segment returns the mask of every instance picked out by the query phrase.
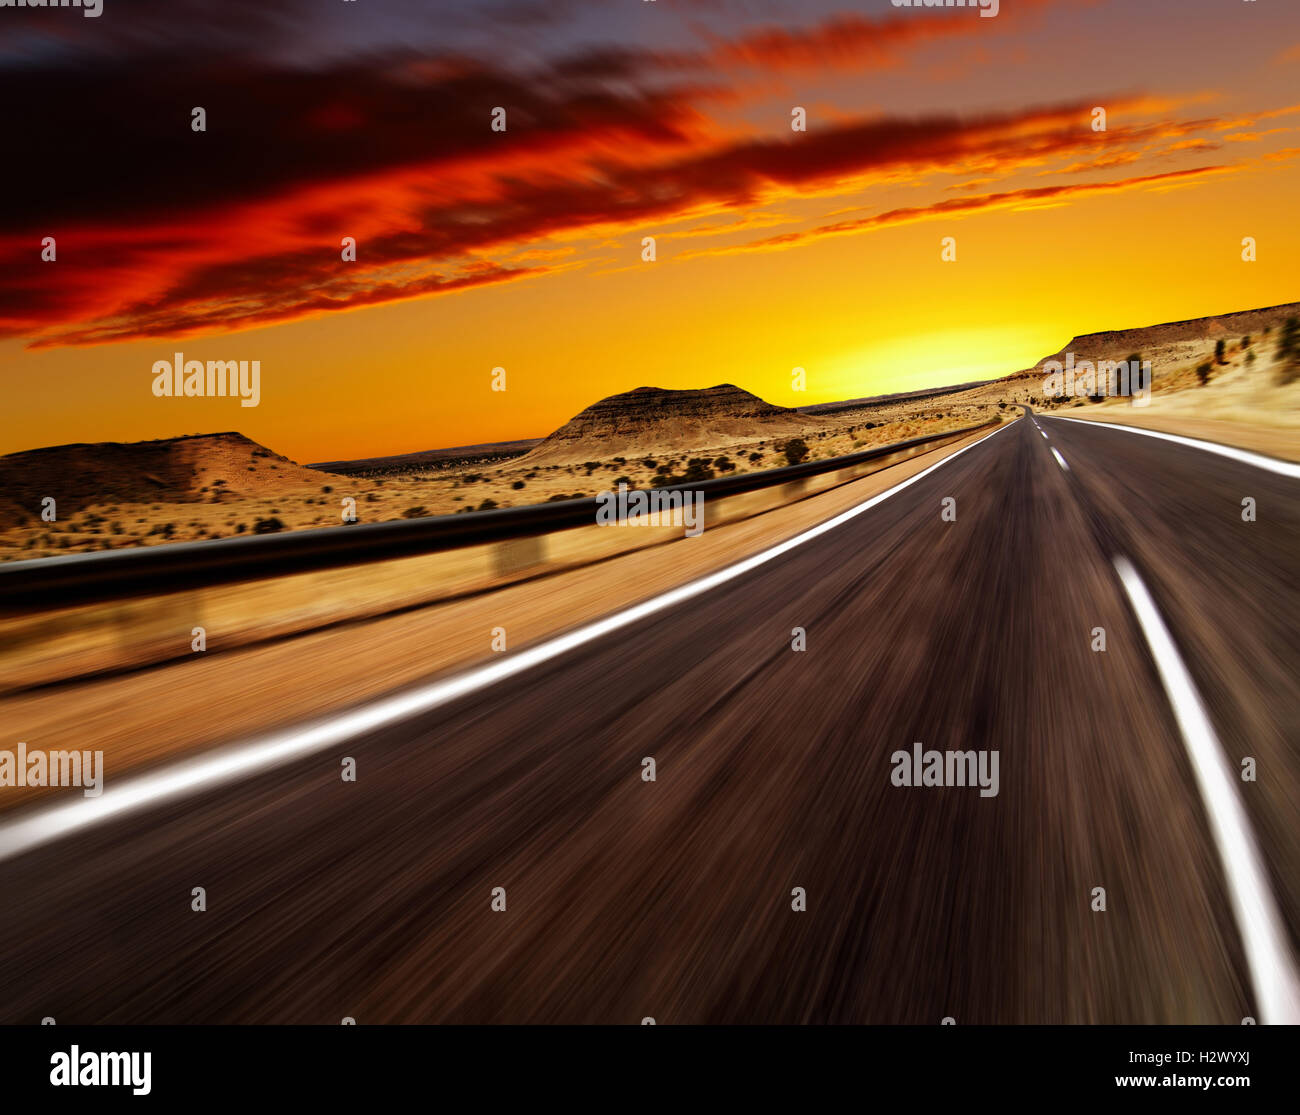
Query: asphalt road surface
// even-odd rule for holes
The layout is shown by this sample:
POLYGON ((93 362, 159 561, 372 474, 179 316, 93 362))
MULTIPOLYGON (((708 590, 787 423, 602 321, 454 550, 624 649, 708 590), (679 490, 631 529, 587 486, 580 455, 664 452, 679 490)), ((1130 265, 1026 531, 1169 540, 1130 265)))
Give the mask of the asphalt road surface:
POLYGON ((658 1023, 1235 1023, 1266 1013, 1300 942, 1300 594, 1297 480, 1181 444, 1096 425, 1027 414, 864 511, 721 584, 454 699, 251 776, 209 785, 16 850, 13 817, 0 828, 0 1021, 79 1023, 497 1022, 658 1023), (1129 562, 1163 620, 1211 731, 1262 873, 1253 883, 1212 821, 1216 808, 1160 662, 1115 563, 1129 562), (998 752, 997 795, 966 786, 895 786, 893 754, 923 749, 998 752), (1281 951, 1250 951, 1244 918, 1262 904, 1277 912, 1281 951), (357 781, 340 779, 343 758, 356 759, 357 781), (192 910, 194 887, 206 889, 206 911, 192 910), (1255 760, 1256 780, 1240 780, 1244 758, 1255 760), (1256 500, 1255 521, 1242 520, 1243 498, 1256 500))

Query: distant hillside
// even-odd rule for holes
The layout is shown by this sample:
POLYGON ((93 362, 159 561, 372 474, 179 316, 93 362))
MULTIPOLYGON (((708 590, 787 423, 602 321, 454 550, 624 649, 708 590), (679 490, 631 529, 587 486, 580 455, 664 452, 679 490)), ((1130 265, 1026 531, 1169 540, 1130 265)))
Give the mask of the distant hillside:
POLYGON ((1266 327, 1276 331, 1289 316, 1300 316, 1300 302, 1159 324, 1144 327, 1098 332, 1076 336, 1057 352, 1042 358, 1035 366, 1010 375, 1007 379, 1041 377, 1043 364, 1051 360, 1064 361, 1067 353, 1074 353, 1076 360, 1123 360, 1135 352, 1153 362, 1153 370, 1158 373, 1162 364, 1190 359, 1210 342, 1250 335, 1257 341, 1263 337, 1266 327))
POLYGON ((238 433, 226 432, 131 443, 77 443, 19 452, 0 457, 0 489, 6 500, 31 516, 39 516, 43 497, 55 497, 60 520, 87 506, 118 503, 137 504, 192 502, 223 493, 234 497, 257 496, 300 486, 318 487, 331 477, 306 469, 238 433))
POLYGON ((451 447, 388 456, 309 464, 309 468, 344 476, 370 476, 402 474, 462 465, 476 465, 494 463, 520 456, 541 442, 540 437, 451 447))
POLYGON ((930 398, 952 394, 978 387, 993 381, 981 380, 938 387, 809 405, 795 408, 799 413, 816 415, 825 414, 836 414, 854 410, 885 406, 902 402, 930 398))
POLYGON ((677 390, 645 387, 607 397, 587 408, 542 441, 519 462, 531 465, 569 464, 615 457, 710 448, 756 438, 799 435, 822 420, 773 405, 733 385, 726 384, 704 389, 677 390))

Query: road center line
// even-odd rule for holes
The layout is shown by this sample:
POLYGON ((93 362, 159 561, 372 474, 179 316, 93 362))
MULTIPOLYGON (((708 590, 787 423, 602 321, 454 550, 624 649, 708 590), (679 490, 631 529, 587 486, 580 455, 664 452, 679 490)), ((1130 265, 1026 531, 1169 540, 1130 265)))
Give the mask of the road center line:
POLYGON ((1116 556, 1114 563, 1152 654, 1186 746, 1210 822, 1211 831, 1221 859, 1237 925, 1242 938, 1257 1005, 1264 1024, 1300 1024, 1300 984, 1279 914, 1236 786, 1235 775, 1226 758, 1190 676, 1146 586, 1129 560, 1116 556))
POLYGON ((0 860, 14 857, 80 829, 176 798, 206 790, 271 769, 438 707, 546 663, 570 651, 721 586, 813 540, 873 508, 1016 424, 1012 421, 884 491, 783 542, 704 577, 516 653, 457 675, 369 702, 361 707, 229 746, 106 785, 101 796, 37 806, 14 820, 0 821, 0 860))
POLYGON ((1070 471, 1068 464, 1063 457, 1055 447, 1051 447, 1051 451, 1057 462, 1064 471, 1070 471))

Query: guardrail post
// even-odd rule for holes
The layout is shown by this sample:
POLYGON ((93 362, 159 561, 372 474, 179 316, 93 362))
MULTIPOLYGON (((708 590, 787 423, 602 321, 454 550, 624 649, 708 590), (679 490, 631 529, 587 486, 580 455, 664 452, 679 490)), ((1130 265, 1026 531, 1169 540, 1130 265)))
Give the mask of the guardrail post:
POLYGON ((122 602, 112 607, 107 616, 113 628, 116 642, 128 655, 142 646, 156 645, 165 646, 175 645, 178 654, 190 646, 193 627, 203 626, 203 593, 194 590, 157 597, 122 602))
POLYGON ((789 481, 781 485, 781 499, 784 501, 791 501, 802 496, 807 488, 808 482, 806 477, 802 477, 789 481))
POLYGON ((545 563, 545 541, 543 535, 534 535, 516 539, 509 539, 496 544, 492 551, 492 565, 494 575, 501 577, 510 576, 545 563))

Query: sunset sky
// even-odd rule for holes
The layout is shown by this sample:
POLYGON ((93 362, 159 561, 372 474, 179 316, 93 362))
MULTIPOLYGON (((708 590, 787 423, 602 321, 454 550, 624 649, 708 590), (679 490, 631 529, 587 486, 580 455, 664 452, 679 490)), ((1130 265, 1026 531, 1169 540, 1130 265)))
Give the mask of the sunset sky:
POLYGON ((106 0, 98 20, 73 9, 0 9, 0 82, 6 167, 0 216, 0 374, 6 394, 0 453, 74 441, 132 440, 235 429, 303 463, 545 434, 599 397, 640 386, 697 387, 730 382, 787 406, 992 377, 1026 367, 1078 334, 1300 300, 1300 9, 1295 0, 1002 0, 996 19, 965 9, 900 9, 883 0, 838 5, 827 0, 484 0, 452 4, 411 0, 106 0), (151 365, 179 351, 188 359, 260 359, 262 403, 153 397, 151 365), (342 237, 357 238, 357 262, 340 260, 342 237), (957 238, 957 262, 940 261, 944 236, 957 238), (191 131, 192 107, 207 110, 207 132, 191 131), (45 236, 57 238, 57 262, 40 260, 45 236), (1244 236, 1258 241, 1258 261, 1241 261, 1244 236), (490 390, 495 366, 506 368, 507 391, 490 390), (641 261, 645 236, 657 238, 657 260, 641 261), (792 368, 806 369, 807 391, 792 390, 792 368), (495 107, 506 108, 507 131, 490 129, 495 107), (807 131, 791 130, 794 107, 806 109, 807 131), (1093 108, 1106 109, 1107 131, 1093 131, 1093 108))

